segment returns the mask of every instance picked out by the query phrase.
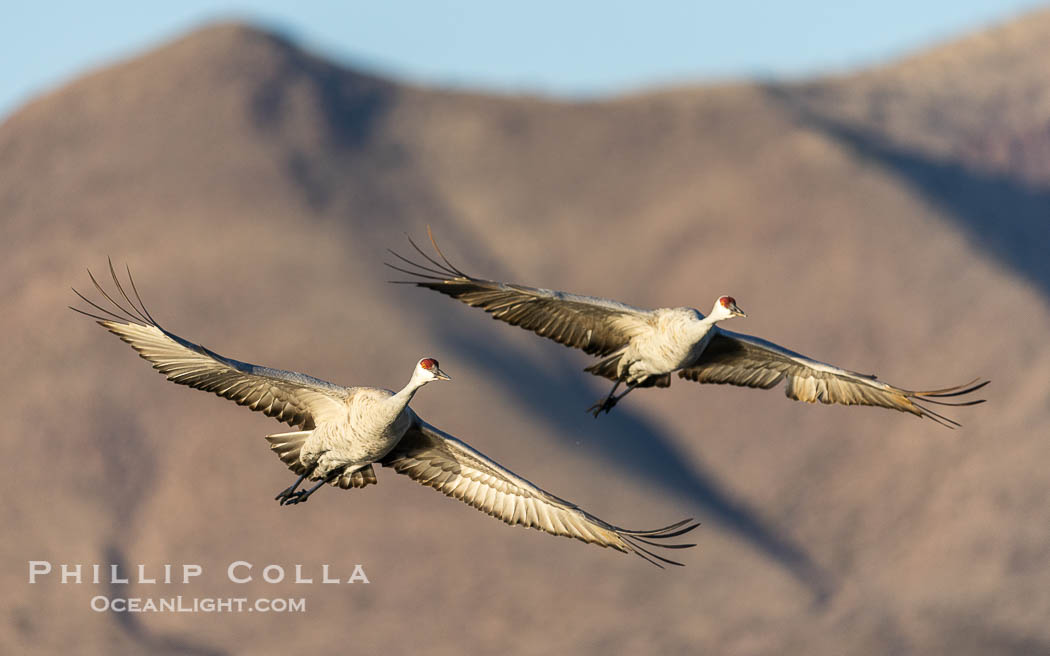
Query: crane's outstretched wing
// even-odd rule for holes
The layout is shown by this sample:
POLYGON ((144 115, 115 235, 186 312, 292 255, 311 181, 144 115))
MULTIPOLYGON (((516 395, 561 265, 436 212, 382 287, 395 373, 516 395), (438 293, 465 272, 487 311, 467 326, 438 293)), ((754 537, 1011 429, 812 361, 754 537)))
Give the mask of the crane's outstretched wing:
POLYGON ((668 548, 677 549, 695 546, 691 544, 665 544, 659 541, 683 535, 699 525, 688 519, 657 530, 640 531, 623 529, 609 524, 587 513, 571 503, 548 493, 526 480, 507 470, 461 441, 416 418, 415 422, 396 447, 382 460, 382 464, 511 525, 520 525, 637 555, 658 566, 662 563, 677 565, 682 564, 653 553, 652 548, 668 548))
POLYGON ((679 377, 701 383, 716 383, 768 389, 786 379, 785 395, 792 399, 814 403, 879 406, 930 418, 949 427, 960 425, 922 405, 918 401, 949 406, 967 406, 982 403, 984 399, 965 401, 946 401, 942 399, 969 394, 985 386, 990 381, 975 380, 967 384, 938 390, 914 391, 895 387, 877 380, 875 376, 857 373, 814 360, 762 339, 717 328, 716 333, 695 364, 678 371, 679 377))
POLYGON ((172 382, 211 392, 283 422, 310 430, 323 417, 340 411, 347 393, 345 388, 304 374, 254 365, 225 357, 167 331, 152 318, 142 303, 128 269, 128 278, 137 303, 133 302, 121 284, 110 261, 109 267, 116 288, 128 305, 122 305, 106 292, 89 271, 89 276, 101 295, 112 305, 112 309, 106 309, 73 290, 81 299, 103 314, 98 315, 71 307, 75 311, 90 317, 132 347, 172 382))
POLYGON ((434 290, 490 313, 495 318, 531 331, 567 346, 581 349, 589 354, 603 356, 611 354, 626 345, 632 336, 644 329, 650 312, 611 300, 475 278, 464 273, 450 263, 438 248, 428 227, 428 233, 442 263, 428 255, 408 237, 412 246, 430 265, 415 262, 391 250, 389 252, 413 269, 387 263, 390 268, 414 277, 408 281, 393 281, 402 284, 412 284, 434 290))

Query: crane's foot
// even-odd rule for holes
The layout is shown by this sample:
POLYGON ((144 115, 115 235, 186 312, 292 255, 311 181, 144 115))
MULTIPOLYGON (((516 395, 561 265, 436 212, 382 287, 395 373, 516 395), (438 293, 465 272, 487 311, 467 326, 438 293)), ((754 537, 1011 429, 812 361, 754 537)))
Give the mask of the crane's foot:
POLYGON ((615 392, 621 381, 617 381, 608 396, 591 406, 587 411, 592 413, 596 419, 602 411, 609 413, 616 404, 636 387, 639 383, 628 383, 627 388, 623 393, 615 396, 615 392))
POLYGON ((312 492, 307 490, 299 490, 289 494, 280 499, 280 505, 284 506, 293 505, 306 502, 312 492))
MULTIPOLYGON (((285 506, 305 503, 311 495, 327 482, 331 481, 339 475, 339 469, 318 482, 307 490, 289 491, 282 492, 278 497, 280 505, 285 506)), ((297 486, 305 476, 305 473, 296 484, 297 486)))
POLYGON ((602 411, 608 413, 616 405, 619 399, 617 398, 610 398, 606 397, 596 403, 587 409, 587 412, 592 413, 596 419, 602 411))
POLYGON ((296 490, 306 477, 307 473, 300 475, 294 483, 283 490, 273 498, 281 505, 284 505, 289 498, 297 494, 296 490))

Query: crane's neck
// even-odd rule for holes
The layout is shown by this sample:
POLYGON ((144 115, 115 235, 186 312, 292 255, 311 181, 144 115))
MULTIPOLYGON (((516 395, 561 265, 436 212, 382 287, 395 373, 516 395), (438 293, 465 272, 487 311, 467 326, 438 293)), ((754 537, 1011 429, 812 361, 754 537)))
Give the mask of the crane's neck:
POLYGON ((717 323, 730 317, 716 311, 715 311, 701 319, 690 322, 688 338, 695 343, 701 343, 706 344, 714 334, 714 329, 717 323))
POLYGON ((692 326, 697 334, 702 335, 708 333, 720 321, 728 317, 720 316, 716 313, 712 313, 697 321, 693 322, 692 326))
POLYGON ((420 374, 418 367, 409 381, 403 388, 388 399, 388 403, 392 411, 397 415, 406 408, 416 392, 420 388, 427 383, 429 379, 420 374))

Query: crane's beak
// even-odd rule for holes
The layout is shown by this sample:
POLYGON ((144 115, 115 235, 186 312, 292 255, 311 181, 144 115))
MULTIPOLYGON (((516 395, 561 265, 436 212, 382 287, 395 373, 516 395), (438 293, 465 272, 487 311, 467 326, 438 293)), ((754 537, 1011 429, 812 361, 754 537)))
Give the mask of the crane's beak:
POLYGON ((745 317, 747 316, 745 312, 740 309, 738 305, 735 302, 730 305, 730 310, 734 316, 745 317))
POLYGON ((431 373, 439 380, 449 381, 453 379, 443 372, 440 368, 437 368, 431 373))

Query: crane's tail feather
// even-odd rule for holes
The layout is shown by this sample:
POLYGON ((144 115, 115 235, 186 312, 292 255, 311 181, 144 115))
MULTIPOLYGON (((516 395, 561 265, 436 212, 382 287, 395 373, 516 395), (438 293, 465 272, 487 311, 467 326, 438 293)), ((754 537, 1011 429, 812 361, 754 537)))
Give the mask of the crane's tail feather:
MULTIPOLYGON (((301 475, 307 470, 300 460, 300 453, 303 446, 313 431, 294 431, 291 432, 267 435, 266 439, 270 443, 270 447, 294 474, 301 475)), ((378 482, 373 468, 371 464, 362 468, 350 471, 345 471, 330 481, 331 485, 344 489, 357 488, 362 488, 378 482)))
POLYGON ((613 381, 618 380, 619 359, 623 356, 623 350, 620 350, 605 358, 589 366, 584 368, 584 371, 600 377, 604 377, 613 381))
POLYGON ((349 472, 344 472, 335 480, 331 481, 331 484, 342 489, 359 488, 363 488, 369 485, 378 483, 373 466, 370 464, 362 468, 349 472))
POLYGON ((306 469, 299 458, 302 447, 313 431, 295 431, 283 433, 267 435, 265 439, 270 443, 270 447, 289 468, 298 475, 303 474, 306 469))

